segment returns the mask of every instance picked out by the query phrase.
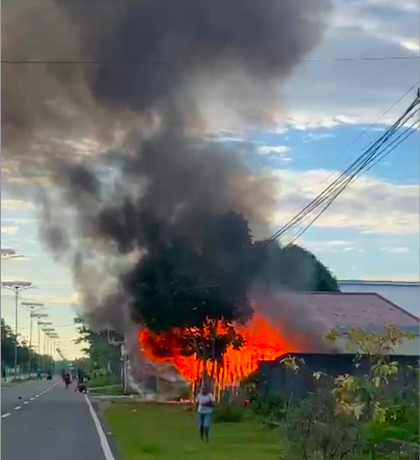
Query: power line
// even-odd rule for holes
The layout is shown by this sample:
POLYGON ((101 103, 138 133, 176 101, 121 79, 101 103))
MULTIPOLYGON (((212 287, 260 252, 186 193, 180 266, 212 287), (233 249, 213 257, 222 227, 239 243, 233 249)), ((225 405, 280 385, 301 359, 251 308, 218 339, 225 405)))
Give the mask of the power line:
MULTIPOLYGON (((6 65, 61 65, 68 66, 72 65, 91 66, 154 66, 183 66, 194 65, 195 61, 188 61, 182 60, 178 61, 164 60, 138 61, 131 62, 127 61, 95 60, 21 60, 5 59, 0 62, 6 65)), ((301 59, 297 62, 306 63, 317 63, 340 62, 344 63, 349 62, 367 62, 390 61, 405 61, 420 60, 420 55, 413 55, 411 56, 378 56, 356 57, 318 58, 309 58, 301 59)), ((257 63, 262 61, 257 59, 243 59, 242 62, 253 62, 257 63)), ((276 66, 277 62, 263 61, 276 66)))
MULTIPOLYGON (((376 125, 394 108, 411 92, 420 85, 420 80, 415 83, 407 90, 390 106, 385 110, 381 114, 376 120, 372 122, 358 135, 341 151, 335 156, 339 157, 341 156, 346 152, 360 139, 364 137, 369 131, 372 127, 376 125)), ((322 186, 330 181, 334 177, 338 178, 341 174, 333 170, 326 178, 320 182, 316 188, 318 190, 322 190, 322 186)), ((357 156, 353 156, 345 165, 345 169, 352 163, 357 156)), ((310 195, 315 192, 315 188, 313 188, 307 193, 310 195)), ((374 140, 367 146, 371 146, 376 141, 374 140)))
MULTIPOLYGON (((401 117, 383 134, 372 144, 343 172, 302 210, 280 229, 267 241, 267 245, 273 242, 285 233, 308 217, 307 216, 319 206, 327 201, 327 205, 320 215, 329 207, 332 203, 356 178, 360 174, 365 170, 369 169, 392 150, 384 154, 384 149, 381 149, 401 127, 414 117, 418 113, 419 97, 418 95, 401 117)), ((404 133, 390 143, 386 148, 392 146, 404 133)), ((412 130, 417 123, 417 121, 404 132, 412 130)), ((316 217, 304 231, 317 219, 316 217)), ((408 137, 407 135, 397 146, 408 137)))
MULTIPOLYGON (((374 161, 370 166, 366 168, 365 173, 369 170, 385 157, 389 154, 394 150, 403 142, 415 132, 416 124, 418 129, 419 122, 417 119, 413 124, 406 129, 394 142, 400 139, 399 142, 386 152, 374 161)), ((317 215, 309 222, 307 226, 302 229, 292 240, 289 244, 292 244, 304 234, 321 216, 330 206, 334 201, 344 190, 344 188, 332 197, 317 215)), ((349 185, 351 181, 350 181, 345 188, 349 185)), ((415 112, 418 114, 418 111, 415 112)))
POLYGON ((367 165, 376 158, 378 150, 391 136, 395 134, 396 128, 386 133, 386 137, 381 137, 378 141, 355 161, 347 170, 342 173, 325 189, 299 213, 271 237, 267 244, 271 243, 306 219, 310 214, 313 211, 319 206, 330 199, 335 200, 341 193, 367 165))
MULTIPOLYGON (((274 242, 287 231, 294 227, 306 218, 313 211, 319 206, 326 202, 327 203, 320 214, 314 219, 310 223, 304 231, 306 231, 312 224, 352 182, 365 171, 371 169, 378 161, 384 157, 385 150, 394 144, 394 147, 386 153, 386 155, 390 153, 408 137, 403 135, 408 131, 412 131, 409 135, 413 134, 413 127, 418 124, 418 120, 411 126, 406 129, 403 134, 394 139, 390 144, 386 145, 398 130, 419 112, 419 90, 415 99, 393 125, 389 128, 363 151, 356 160, 298 214, 280 229, 271 236, 264 244, 264 249, 274 242), (396 146, 395 144, 400 139, 396 146)), ((191 291, 212 288, 220 285, 220 278, 218 277, 205 283, 191 288, 191 291)), ((231 267, 220 276, 222 277, 244 263, 240 263, 231 267)))

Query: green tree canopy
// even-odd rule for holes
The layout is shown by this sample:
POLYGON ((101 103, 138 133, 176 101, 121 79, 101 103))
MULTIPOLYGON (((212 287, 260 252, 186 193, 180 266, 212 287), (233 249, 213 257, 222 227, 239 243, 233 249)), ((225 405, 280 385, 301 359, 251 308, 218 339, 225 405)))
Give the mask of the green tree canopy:
MULTIPOLYGON (((31 361, 31 372, 40 368, 47 370, 51 370, 53 365, 52 357, 40 355, 32 350, 30 350, 27 342, 23 341, 18 344, 18 364, 25 372, 28 371, 29 361, 31 361), (31 352, 31 360, 29 360, 29 355, 31 352)), ((1 359, 3 368, 14 368, 14 363, 15 351, 16 337, 11 328, 2 317, 1 322, 1 359)))
POLYGON ((98 371, 111 372, 119 376, 119 369, 121 358, 120 348, 109 343, 108 339, 107 332, 95 332, 91 330, 85 322, 83 318, 79 316, 74 320, 79 326, 78 330, 79 336, 74 342, 78 344, 85 344, 85 346, 82 350, 89 358, 89 363, 84 360, 80 361, 83 370, 98 371))
POLYGON ((273 287, 277 287, 282 286, 297 291, 323 291, 338 292, 339 288, 337 280, 328 268, 323 265, 311 252, 297 245, 292 245, 281 247, 278 245, 272 245, 267 251, 264 266, 260 276, 260 280, 273 287))
POLYGON ((133 318, 160 336, 155 345, 159 344, 161 354, 166 348, 169 352, 175 346, 185 355, 195 353, 204 360, 220 358, 229 344, 240 346, 241 340, 232 327, 233 321, 246 322, 252 315, 252 309, 247 295, 249 288, 257 273, 259 260, 257 256, 258 246, 253 243, 253 239, 246 220, 236 213, 229 212, 213 223, 199 241, 194 243, 181 238, 176 238, 171 241, 154 245, 124 281, 127 290, 132 296, 132 304, 133 318))

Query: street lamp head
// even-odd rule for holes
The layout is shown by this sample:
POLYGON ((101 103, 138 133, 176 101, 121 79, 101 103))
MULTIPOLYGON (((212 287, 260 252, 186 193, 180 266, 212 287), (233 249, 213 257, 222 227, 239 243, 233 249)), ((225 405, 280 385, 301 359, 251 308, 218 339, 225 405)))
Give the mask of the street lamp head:
POLYGON ((25 306, 34 307, 40 307, 44 306, 44 303, 34 302, 21 302, 21 305, 25 306))
POLYGON ((2 286, 7 288, 7 287, 11 288, 28 287, 32 286, 32 283, 27 281, 3 281, 5 282, 1 282, 2 286))
POLYGON ((4 259, 14 258, 17 255, 15 250, 10 248, 1 248, 1 258, 4 259))
POLYGON ((16 254, 16 251, 14 249, 8 248, 1 248, 1 255, 11 255, 16 254))
POLYGON ((49 315, 46 313, 32 313, 31 312, 30 317, 35 318, 47 318, 49 315))

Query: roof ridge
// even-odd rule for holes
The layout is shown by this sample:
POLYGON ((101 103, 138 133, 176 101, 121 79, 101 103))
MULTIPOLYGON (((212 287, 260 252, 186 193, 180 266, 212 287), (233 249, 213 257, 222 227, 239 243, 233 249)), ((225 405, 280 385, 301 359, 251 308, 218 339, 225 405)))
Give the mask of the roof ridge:
POLYGON ((418 321, 419 323, 420 319, 413 314, 409 312, 390 300, 386 298, 378 293, 375 293, 376 296, 384 300, 389 304, 403 313, 418 321))

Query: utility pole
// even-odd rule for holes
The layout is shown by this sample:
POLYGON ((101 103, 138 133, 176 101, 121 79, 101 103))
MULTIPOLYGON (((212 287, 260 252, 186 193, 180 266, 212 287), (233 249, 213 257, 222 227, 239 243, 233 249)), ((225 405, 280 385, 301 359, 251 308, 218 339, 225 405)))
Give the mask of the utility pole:
POLYGON ((50 339, 50 334, 55 332, 55 330, 54 328, 46 327, 48 328, 44 328, 43 331, 45 335, 44 342, 44 353, 45 357, 44 364, 44 372, 46 372, 47 364, 47 358, 49 355, 50 342, 48 339, 50 339))
POLYGON ((20 281, 13 281, 9 282, 1 282, 3 288, 13 291, 15 294, 15 346, 14 363, 14 367, 15 379, 17 376, 18 354, 18 310, 19 294, 24 290, 30 289, 32 286, 32 282, 20 281))
POLYGON ((58 334, 54 332, 55 333, 50 333, 51 345, 51 356, 52 362, 51 369, 51 373, 53 373, 54 367, 54 358, 55 342, 59 337, 59 335, 58 334))
POLYGON ((126 346, 126 339, 125 335, 121 335, 115 332, 116 331, 107 330, 107 340, 110 345, 118 346, 120 350, 121 358, 121 377, 123 389, 123 394, 127 393, 128 385, 128 373, 127 369, 128 361, 128 354, 126 346))
POLYGON ((44 354, 45 348, 45 344, 46 338, 44 334, 44 347, 41 346, 41 338, 40 331, 44 331, 45 330, 41 327, 40 329, 40 326, 50 326, 54 323, 47 321, 48 322, 42 321, 38 321, 38 341, 39 353, 40 357, 42 360, 41 364, 44 372, 45 372, 45 358, 44 354))
POLYGON ((21 306, 22 305, 26 307, 29 307, 30 311, 30 324, 29 347, 29 359, 28 368, 29 379, 31 374, 32 368, 32 340, 33 320, 35 318, 43 318, 48 317, 48 314, 37 313, 33 311, 36 308, 40 308, 44 306, 44 304, 43 303, 33 302, 21 302, 21 306))
MULTIPOLYGON (((35 318, 37 319, 38 336, 37 343, 38 354, 40 358, 41 356, 41 341, 40 337, 41 329, 41 325, 46 325, 51 324, 53 323, 46 323, 40 320, 42 319, 46 319, 49 315, 46 313, 33 313, 32 315, 32 319, 35 318)), ((31 323, 31 327, 32 329, 32 325, 31 323)))

